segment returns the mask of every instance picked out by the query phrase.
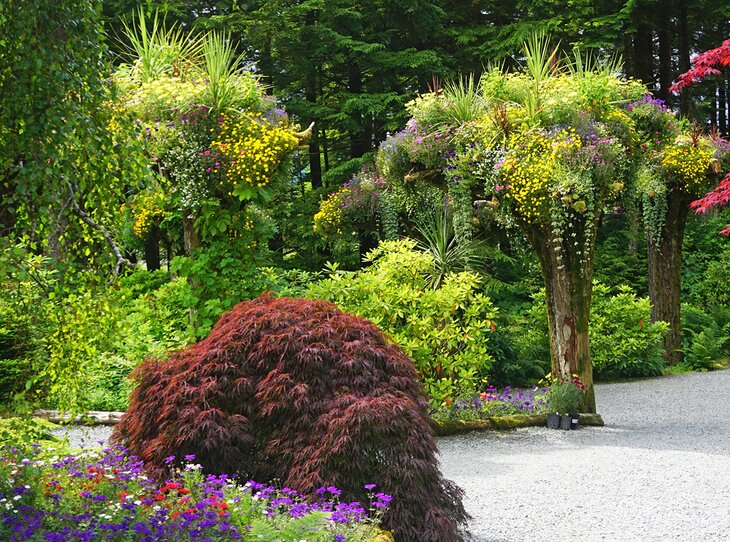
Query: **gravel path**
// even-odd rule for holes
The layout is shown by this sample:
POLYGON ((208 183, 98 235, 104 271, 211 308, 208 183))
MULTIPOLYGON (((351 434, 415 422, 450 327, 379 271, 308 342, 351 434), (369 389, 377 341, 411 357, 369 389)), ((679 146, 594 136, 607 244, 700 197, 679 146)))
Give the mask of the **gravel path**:
POLYGON ((571 541, 671 541, 730 541, 730 370, 675 376, 621 384, 597 385, 597 404, 607 426, 568 431, 550 430, 546 428, 524 428, 506 432, 475 433, 438 439, 442 472, 466 491, 465 505, 473 518, 470 527, 474 542, 571 541))

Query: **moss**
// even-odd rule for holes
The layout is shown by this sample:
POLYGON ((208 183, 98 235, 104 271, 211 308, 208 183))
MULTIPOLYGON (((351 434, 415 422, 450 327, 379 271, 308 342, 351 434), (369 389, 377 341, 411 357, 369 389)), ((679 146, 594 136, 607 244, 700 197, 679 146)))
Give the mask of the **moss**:
MULTIPOLYGON (((540 426, 545 426, 547 423, 547 416, 543 414, 533 415, 521 414, 488 418, 480 420, 432 420, 432 425, 435 431, 438 436, 445 436, 465 433, 473 431, 498 430, 503 430, 514 429, 519 427, 540 426)), ((599 414, 581 413, 581 425, 590 426, 603 426, 604 422, 599 414)))
POLYGON ((377 533, 370 540, 370 542, 395 542, 393 536, 390 532, 378 529, 377 533))

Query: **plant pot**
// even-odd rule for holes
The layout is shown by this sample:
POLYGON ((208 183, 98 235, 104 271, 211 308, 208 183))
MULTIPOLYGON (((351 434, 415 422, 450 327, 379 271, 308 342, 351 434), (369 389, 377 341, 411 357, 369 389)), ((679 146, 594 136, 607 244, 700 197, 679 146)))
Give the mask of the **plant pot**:
POLYGON ((572 413, 570 417, 571 417, 571 429, 574 430, 578 428, 580 423, 580 414, 576 413, 572 413))
POLYGON ((559 425, 560 429, 565 430, 569 430, 571 429, 572 421, 572 416, 568 415, 561 415, 559 421, 559 425))
POLYGON ((558 429, 560 426, 560 416, 557 414, 548 414, 547 419, 547 427, 553 429, 558 429))

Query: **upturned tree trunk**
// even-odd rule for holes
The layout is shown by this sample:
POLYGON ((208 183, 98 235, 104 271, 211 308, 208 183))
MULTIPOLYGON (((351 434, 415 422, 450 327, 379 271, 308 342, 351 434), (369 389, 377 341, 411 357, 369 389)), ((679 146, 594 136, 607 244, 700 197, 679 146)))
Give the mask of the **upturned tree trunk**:
POLYGON ((652 306, 651 315, 652 321, 666 321, 669 325, 669 330, 663 341, 665 364, 674 365, 682 362, 680 308, 682 246, 690 202, 693 198, 684 191, 671 190, 667 198, 667 210, 663 227, 658 235, 647 234, 648 258, 648 280, 649 294, 652 306))
POLYGON ((596 225, 588 225, 586 232, 578 232, 575 238, 568 234, 563 236, 571 241, 556 241, 548 226, 529 225, 522 228, 538 256, 546 289, 546 297, 553 377, 571 379, 576 374, 585 387, 585 397, 584 412, 596 413, 596 409, 593 385, 593 375, 589 341, 589 322, 592 291, 592 264, 596 225))

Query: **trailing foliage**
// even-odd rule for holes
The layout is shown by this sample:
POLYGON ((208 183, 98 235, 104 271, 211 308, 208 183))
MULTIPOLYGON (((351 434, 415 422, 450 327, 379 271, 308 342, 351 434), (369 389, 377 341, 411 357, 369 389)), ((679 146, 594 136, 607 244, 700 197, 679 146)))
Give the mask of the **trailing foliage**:
POLYGON ((0 147, 0 178, 3 187, 0 214, 4 217, 2 227, 16 235, 26 248, 51 255, 58 260, 108 272, 129 264, 115 239, 125 189, 146 179, 148 173, 131 129, 131 121, 113 103, 114 94, 108 81, 100 13, 101 2, 96 0, 78 0, 63 2, 33 0, 22 4, 7 2, 0 3, 0 18, 3 22, 2 71, 0 78, 0 120, 4 142, 0 147))
POLYGON ((196 454, 207 472, 231 472, 245 478, 276 481, 307 494, 322 486, 337 485, 345 497, 365 501, 364 485, 372 483, 395 499, 385 518, 385 525, 394 531, 397 540, 417 542, 445 542, 462 539, 458 531, 467 517, 461 502, 461 490, 441 477, 437 467, 434 435, 428 423, 428 405, 411 360, 373 324, 355 316, 346 315, 329 302, 286 298, 275 299, 268 295, 240 304, 220 319, 208 338, 160 362, 149 360, 133 374, 139 383, 133 393, 130 407, 115 431, 112 439, 126 444, 132 453, 139 456, 158 477, 168 471, 167 457, 196 454))

